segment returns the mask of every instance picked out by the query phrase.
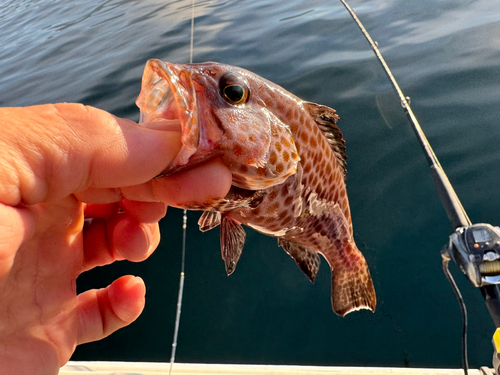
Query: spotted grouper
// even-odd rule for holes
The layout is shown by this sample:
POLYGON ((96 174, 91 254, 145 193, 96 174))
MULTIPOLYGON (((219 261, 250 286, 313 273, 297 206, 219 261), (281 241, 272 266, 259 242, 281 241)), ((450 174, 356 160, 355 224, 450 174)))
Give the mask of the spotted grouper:
POLYGON ((183 208, 204 211, 199 221, 200 230, 207 231, 220 225, 221 247, 222 255, 228 276, 233 272, 240 257, 245 240, 243 224, 269 236, 277 237, 278 243, 295 261, 308 278, 314 283, 320 263, 319 253, 325 258, 331 269, 332 280, 331 297, 333 311, 341 317, 354 310, 367 309, 374 311, 376 304, 375 292, 366 261, 354 242, 350 210, 345 186, 346 164, 345 144, 337 123, 339 118, 334 109, 302 100, 275 84, 251 72, 237 67, 211 62, 195 64, 175 64, 149 59, 144 72, 141 92, 137 100, 141 113, 141 122, 162 121, 165 126, 182 131, 182 147, 173 162, 167 166, 162 175, 170 175, 213 159, 219 159, 232 171, 232 187, 225 199, 216 199, 203 203, 185 204, 183 208))

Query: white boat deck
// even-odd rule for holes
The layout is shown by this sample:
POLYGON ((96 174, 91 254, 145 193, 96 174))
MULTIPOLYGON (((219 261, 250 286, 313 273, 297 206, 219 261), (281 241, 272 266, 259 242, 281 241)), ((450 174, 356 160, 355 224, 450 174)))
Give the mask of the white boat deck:
MULTIPOLYGON (((406 368, 382 367, 331 367, 307 366, 250 365, 210 364, 193 364, 175 363, 172 370, 172 374, 179 375, 195 375, 206 374, 211 375, 215 374, 222 375, 318 375, 441 375, 464 375, 463 369, 406 368)), ((60 375, 80 375, 88 373, 95 375, 146 375, 169 374, 170 363, 128 362, 79 362, 71 361, 60 369, 60 375)), ((485 366, 480 369, 469 369, 469 375, 494 375, 493 371, 485 366)))

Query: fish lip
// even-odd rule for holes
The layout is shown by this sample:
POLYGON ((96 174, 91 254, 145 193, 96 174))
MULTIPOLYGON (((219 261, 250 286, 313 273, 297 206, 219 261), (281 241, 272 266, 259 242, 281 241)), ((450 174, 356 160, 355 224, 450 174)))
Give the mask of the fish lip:
POLYGON ((200 135, 198 117, 198 112, 195 88, 191 80, 192 73, 180 65, 173 64, 156 59, 147 60, 142 79, 141 92, 136 101, 136 105, 140 108, 141 112, 139 123, 148 123, 148 127, 154 127, 156 123, 163 130, 181 131, 182 148, 172 162, 167 166, 160 176, 169 175, 186 168, 191 156, 196 152, 200 141, 200 135))

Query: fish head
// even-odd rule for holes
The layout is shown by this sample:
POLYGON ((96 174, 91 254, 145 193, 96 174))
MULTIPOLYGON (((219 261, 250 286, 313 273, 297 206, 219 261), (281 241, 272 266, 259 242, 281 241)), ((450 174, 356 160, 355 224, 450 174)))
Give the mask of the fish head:
POLYGON ((259 190, 282 183, 291 175, 296 173, 299 158, 290 128, 270 109, 269 100, 280 100, 281 91, 277 90, 278 86, 244 69, 218 63, 182 64, 174 64, 157 60, 148 60, 143 76, 141 92, 136 102, 141 111, 140 123, 162 122, 163 127, 182 132, 182 146, 176 158, 167 166, 162 175, 169 175, 194 166, 212 159, 220 158, 231 171, 234 185, 240 188, 252 190, 259 190), (282 147, 288 147, 286 161, 279 157, 282 147))

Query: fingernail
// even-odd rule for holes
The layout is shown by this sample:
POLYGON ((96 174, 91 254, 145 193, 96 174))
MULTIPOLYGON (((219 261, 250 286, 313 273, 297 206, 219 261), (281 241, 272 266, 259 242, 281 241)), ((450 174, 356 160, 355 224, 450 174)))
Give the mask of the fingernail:
POLYGON ((147 249, 149 253, 149 251, 151 246, 152 238, 153 234, 151 229, 149 225, 147 224, 141 224, 141 229, 143 230, 147 243, 147 249))
POLYGON ((129 286, 134 286, 143 281, 143 279, 141 277, 133 275, 129 275, 131 276, 127 281, 125 285, 131 287, 129 286))

